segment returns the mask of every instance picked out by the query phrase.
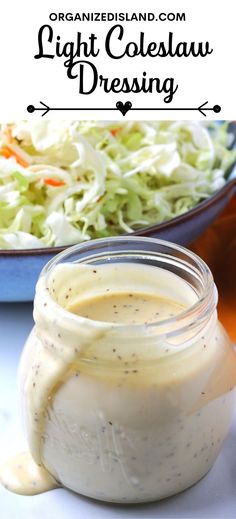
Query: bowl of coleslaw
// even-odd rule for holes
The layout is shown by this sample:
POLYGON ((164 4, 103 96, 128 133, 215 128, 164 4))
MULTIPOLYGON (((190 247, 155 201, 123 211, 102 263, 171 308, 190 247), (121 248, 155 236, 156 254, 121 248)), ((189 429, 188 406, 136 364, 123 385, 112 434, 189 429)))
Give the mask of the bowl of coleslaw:
POLYGON ((235 126, 227 123, 191 121, 56 121, 41 120, 37 121, 22 121, 10 124, 0 124, 0 301, 27 301, 33 299, 35 284, 40 271, 47 261, 63 248, 83 241, 128 233, 163 238, 186 246, 205 229, 223 208, 234 192, 235 186, 232 170, 236 155, 233 145, 235 126))

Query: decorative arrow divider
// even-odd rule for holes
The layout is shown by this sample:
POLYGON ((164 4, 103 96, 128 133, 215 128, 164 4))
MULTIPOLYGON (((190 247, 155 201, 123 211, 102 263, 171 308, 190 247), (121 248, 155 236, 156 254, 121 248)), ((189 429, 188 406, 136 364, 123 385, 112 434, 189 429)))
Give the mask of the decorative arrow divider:
POLYGON ((28 105, 27 110, 30 114, 36 111, 43 111, 42 116, 45 116, 48 112, 53 111, 110 111, 119 110, 124 117, 129 110, 135 111, 197 111, 206 117, 206 111, 213 111, 214 113, 218 113, 222 110, 220 105, 215 105, 212 107, 207 107, 208 101, 204 103, 198 107, 194 108, 193 107, 189 108, 186 107, 182 108, 171 107, 149 108, 133 108, 132 104, 129 100, 124 103, 119 100, 116 104, 116 107, 106 108, 77 108, 79 107, 74 108, 50 107, 41 101, 40 103, 43 107, 36 107, 33 105, 28 105))

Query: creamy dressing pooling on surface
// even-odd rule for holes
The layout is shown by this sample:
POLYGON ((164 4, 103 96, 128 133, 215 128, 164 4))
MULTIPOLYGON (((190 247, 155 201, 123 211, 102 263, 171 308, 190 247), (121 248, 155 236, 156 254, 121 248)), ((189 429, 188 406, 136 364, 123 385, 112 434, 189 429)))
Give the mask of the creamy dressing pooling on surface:
POLYGON ((37 285, 34 314, 36 325, 28 340, 22 357, 19 376, 22 396, 24 418, 30 451, 34 461, 28 459, 26 466, 33 463, 47 469, 38 476, 37 486, 17 472, 17 485, 12 483, 16 474, 16 462, 10 463, 1 473, 2 482, 11 490, 20 493, 35 493, 51 488, 58 483, 82 494, 108 501, 129 502, 147 501, 164 497, 180 491, 200 479, 212 466, 228 430, 234 406, 233 390, 236 379, 235 353, 214 314, 205 326, 169 339, 166 334, 175 329, 174 318, 197 301, 197 295, 187 283, 171 272, 147 265, 123 263, 112 263, 98 266, 67 264, 56 266, 47 279, 43 275, 37 285), (155 327, 147 324, 165 320, 159 336, 155 327))
POLYGON ((146 324, 152 323, 173 317, 179 314, 187 308, 183 305, 179 304, 172 300, 151 295, 152 296, 138 292, 134 293, 121 292, 119 293, 107 293, 84 301, 76 305, 67 308, 68 310, 83 317, 98 321, 104 321, 112 323, 129 325, 146 324))

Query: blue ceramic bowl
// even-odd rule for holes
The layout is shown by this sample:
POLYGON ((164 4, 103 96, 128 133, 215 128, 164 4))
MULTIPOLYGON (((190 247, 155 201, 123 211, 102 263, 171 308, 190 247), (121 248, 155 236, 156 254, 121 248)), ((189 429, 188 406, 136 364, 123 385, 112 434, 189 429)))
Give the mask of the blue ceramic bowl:
MULTIPOLYGON (((0 302, 15 302, 32 301, 34 297, 35 285, 40 272, 46 263, 59 252, 65 249, 65 246, 28 250, 0 251, 0 302)), ((202 233, 214 220, 227 204, 230 199, 236 192, 236 178, 231 178, 224 187, 208 199, 198 204, 196 207, 184 214, 161 224, 143 228, 131 234, 164 239, 182 245, 188 245, 202 233)))

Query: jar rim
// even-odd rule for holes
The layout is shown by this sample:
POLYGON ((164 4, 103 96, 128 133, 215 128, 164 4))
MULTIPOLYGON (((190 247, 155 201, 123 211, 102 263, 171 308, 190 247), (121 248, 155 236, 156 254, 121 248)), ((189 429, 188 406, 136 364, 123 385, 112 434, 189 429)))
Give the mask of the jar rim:
MULTIPOLYGON (((112 257, 118 256, 112 250, 112 246, 123 243, 127 247, 127 251, 123 250, 124 253, 129 252, 128 245, 138 243, 144 247, 136 251, 136 255, 151 252, 151 246, 161 247, 172 251, 172 257, 192 268, 192 271, 198 272, 202 280, 200 293, 198 295, 198 300, 186 309, 173 317, 145 324, 145 328, 150 330, 154 329, 159 330, 164 326, 175 323, 183 329, 181 323, 188 321, 187 327, 191 326, 193 330, 195 326, 199 326, 200 321, 205 322, 207 316, 215 310, 217 302, 217 291, 211 271, 207 265, 198 255, 182 246, 165 240, 154 238, 131 236, 116 236, 118 237, 103 238, 87 241, 68 248, 58 254, 47 263, 41 271, 40 278, 46 275, 46 279, 53 269, 60 263, 74 254, 82 253, 86 253, 86 250, 96 251, 96 248, 104 247, 103 253, 99 253, 101 259, 105 252, 112 257), (189 265, 186 259, 183 263, 174 252, 182 255, 189 259, 189 265), (196 312, 198 315, 197 323, 196 320, 196 312), (196 264, 193 267, 190 262, 196 264), (147 246, 146 250, 144 245, 147 246)), ((128 329, 136 332, 143 328, 144 324, 128 324, 117 323, 112 326, 119 331, 128 329)), ((65 315, 78 321, 81 320, 81 316, 70 312, 57 303, 49 293, 47 294, 53 303, 57 305, 63 313, 65 315)), ((112 324, 105 321, 86 320, 101 325, 105 325, 112 324)), ((84 256, 76 263, 89 263, 84 256)), ((165 333, 165 335, 172 335, 177 333, 176 328, 173 332, 165 333)), ((158 249, 153 251, 157 257, 158 249)))

